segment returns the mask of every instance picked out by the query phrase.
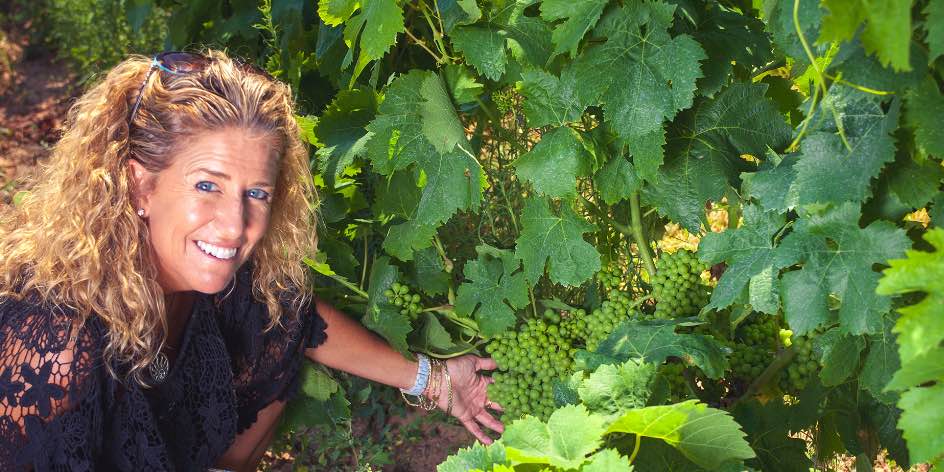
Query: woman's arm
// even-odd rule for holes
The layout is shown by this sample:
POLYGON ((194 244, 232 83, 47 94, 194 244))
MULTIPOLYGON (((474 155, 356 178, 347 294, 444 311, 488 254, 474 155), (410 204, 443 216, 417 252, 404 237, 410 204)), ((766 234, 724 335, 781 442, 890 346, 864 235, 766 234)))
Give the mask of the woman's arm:
POLYGON ((317 310, 327 324, 327 340, 317 348, 307 349, 305 354, 311 360, 360 377, 399 388, 412 388, 418 368, 417 362, 406 359, 381 339, 365 328, 359 323, 318 298, 316 302, 317 310))
POLYGON ((238 435, 227 451, 218 459, 215 468, 240 472, 249 472, 256 471, 263 456, 273 438, 286 403, 278 400, 271 403, 258 412, 257 420, 247 429, 238 435))
MULTIPOLYGON (((413 386, 419 365, 405 358, 386 343, 358 323, 325 302, 318 300, 316 305, 319 313, 327 324, 327 341, 318 347, 306 350, 306 356, 313 361, 361 377, 399 388, 409 388, 413 386)), ((477 373, 482 370, 491 370, 496 368, 494 361, 469 355, 449 360, 447 364, 452 386, 454 400, 451 412, 473 435, 485 444, 493 442, 482 430, 479 424, 498 432, 503 432, 503 425, 486 410, 486 406, 500 411, 501 406, 487 400, 486 387, 492 380, 477 373)), ((441 391, 436 393, 439 399, 438 406, 445 411, 448 407, 448 389, 445 384, 440 384, 441 391)))

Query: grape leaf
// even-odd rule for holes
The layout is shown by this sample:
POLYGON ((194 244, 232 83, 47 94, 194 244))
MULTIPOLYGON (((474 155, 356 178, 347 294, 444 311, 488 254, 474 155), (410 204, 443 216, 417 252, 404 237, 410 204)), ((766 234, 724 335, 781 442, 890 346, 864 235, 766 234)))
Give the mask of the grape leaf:
POLYGON ((702 261, 713 265, 724 261, 728 265, 712 293, 710 302, 705 308, 719 310, 728 307, 737 300, 746 287, 750 286, 748 297, 752 306, 756 309, 765 313, 776 314, 779 308, 779 300, 775 297, 771 300, 772 284, 759 282, 775 277, 780 269, 796 262, 783 257, 783 250, 778 253, 773 240, 774 236, 785 223, 784 217, 771 213, 765 213, 755 205, 744 206, 744 222, 741 228, 729 229, 720 233, 708 233, 699 244, 698 256, 702 261))
POLYGON ((541 140, 529 151, 512 163, 516 170, 519 177, 531 182, 535 190, 542 194, 553 197, 572 196, 576 194, 576 178, 587 174, 589 170, 591 157, 581 142, 577 132, 566 126, 562 126, 554 129, 543 135, 541 140))
POLYGON ((938 227, 944 228, 944 192, 936 196, 932 201, 928 210, 929 217, 932 225, 938 227))
POLYGON ((497 81, 504 74, 507 62, 507 58, 505 50, 506 36, 505 32, 490 24, 478 24, 471 26, 461 26, 454 29, 450 36, 453 46, 457 51, 462 53, 466 61, 477 71, 489 79, 497 81))
POLYGON ((623 456, 615 449, 604 449, 592 455, 589 460, 580 470, 582 472, 608 472, 615 471, 632 472, 634 469, 630 463, 628 458, 623 456))
POLYGON ((628 142, 659 130, 665 120, 673 118, 677 112, 691 106, 695 88, 695 82, 701 75, 699 62, 706 58, 705 53, 694 39, 686 35, 671 36, 668 30, 672 25, 675 6, 661 3, 648 3, 632 0, 606 14, 594 30, 594 34, 608 38, 605 43, 588 47, 573 63, 581 87, 577 90, 583 103, 602 103, 607 119, 622 139, 628 142))
POLYGON ((595 247, 583 240, 582 234, 594 230, 594 227, 577 215, 567 202, 562 202, 559 213, 549 208, 547 199, 532 197, 525 201, 521 219, 522 230, 517 242, 515 256, 523 261, 525 273, 530 284, 535 284, 545 272, 545 265, 551 281, 570 286, 577 286, 594 275, 601 267, 600 256, 595 247))
POLYGON ((795 251, 803 252, 804 265, 801 270, 786 273, 782 277, 784 315, 791 329, 798 335, 803 335, 830 319, 826 298, 833 293, 842 301, 838 314, 843 332, 854 334, 875 333, 882 329, 882 316, 890 309, 890 299, 875 293, 879 275, 872 270, 872 265, 884 263, 887 259, 900 256, 910 245, 904 231, 885 221, 877 221, 862 229, 858 223, 860 215, 858 204, 848 203, 822 213, 811 215, 798 220, 793 233, 784 238, 781 248, 786 257, 793 258, 795 251))
POLYGON ((429 240, 439 226, 458 210, 475 208, 481 200, 481 168, 469 151, 470 147, 443 80, 436 74, 426 71, 413 71, 394 80, 388 88, 377 116, 367 127, 373 135, 367 145, 368 153, 375 171, 387 175, 415 163, 424 171, 425 185, 411 220, 392 228, 384 244, 388 252, 402 260, 410 260, 412 251, 430 246, 429 240))
POLYGON ((681 358, 688 364, 698 366, 711 378, 720 378, 728 367, 724 349, 713 337, 695 334, 674 333, 675 328, 683 320, 664 320, 660 321, 633 321, 621 323, 599 346, 593 353, 578 351, 575 357, 578 364, 583 370, 594 370, 604 364, 618 364, 631 359, 641 359, 660 366, 669 356, 681 358))
POLYGON ((940 400, 944 397, 944 383, 938 382, 934 386, 914 388, 903 393, 898 405, 903 411, 898 426, 904 430, 904 436, 907 442, 911 460, 916 463, 927 462, 934 464, 940 464, 944 459, 944 409, 935 406, 940 404, 940 400))
POLYGON ((334 26, 338 26, 349 19, 357 9, 359 4, 358 0, 322 0, 318 2, 318 13, 321 18, 327 25, 334 26))
MULTIPOLYGON (((809 59, 800 40, 793 19, 794 1, 780 0, 767 3, 772 5, 772 9, 768 12, 767 29, 771 35, 775 44, 788 56, 795 60, 799 66, 806 66, 810 64, 809 59)), ((814 45, 814 40, 819 37, 823 13, 818 0, 800 0, 797 10, 799 25, 807 42, 813 49, 814 56, 822 56, 829 45, 814 45)))
MULTIPOLYGON (((351 81, 352 84, 369 62, 382 58, 386 53, 396 42, 397 35, 405 30, 403 12, 396 0, 371 0, 354 4, 361 8, 359 12, 345 20, 344 37, 345 43, 349 49, 354 50, 355 45, 359 46, 360 52, 351 81)), ((326 24, 331 24, 328 20, 335 21, 340 17, 329 16, 328 18, 322 17, 326 24)), ((339 9, 342 14, 347 14, 350 3, 339 9)))
POLYGON ((502 437, 507 456, 512 462, 523 463, 548 464, 565 469, 577 468, 587 460, 586 456, 596 450, 600 445, 604 429, 603 418, 589 412, 583 405, 567 405, 555 411, 545 424, 535 417, 527 416, 507 426, 502 437))
POLYGON ((867 23, 861 34, 861 40, 867 51, 875 53, 883 65, 890 65, 897 70, 910 70, 909 53, 911 34, 911 0, 888 0, 880 2, 873 2, 866 0, 824 0, 823 5, 829 12, 822 20, 822 27, 819 38, 821 42, 840 42, 852 39, 863 22, 867 23))
MULTIPOLYGON (((782 399, 770 399, 767 403, 761 404, 755 400, 742 401, 737 404, 732 413, 748 435, 750 446, 757 454, 757 458, 747 462, 759 470, 774 472, 808 472, 813 465, 806 453, 807 447, 804 440, 791 436, 791 429, 787 421, 796 414, 791 408, 783 404, 782 399)), ((801 399, 800 405, 805 404, 801 399)))
POLYGON ((493 2, 494 8, 488 15, 490 23, 495 25, 505 33, 508 39, 509 51, 520 66, 530 66, 534 68, 545 68, 549 60, 553 49, 551 29, 548 24, 527 10, 535 4, 535 0, 510 0, 501 2, 493 2))
POLYGON ((744 439, 744 434, 739 425, 724 411, 711 408, 693 399, 672 405, 652 406, 628 411, 608 426, 607 433, 618 432, 637 434, 641 436, 661 439, 676 448, 690 460, 699 466, 714 470, 727 463, 736 462, 755 457, 755 453, 744 439))
POLYGON ((630 360, 618 365, 602 365, 583 380, 578 388, 578 394, 584 405, 592 412, 608 418, 618 415, 629 409, 645 407, 648 400, 650 388, 656 373, 655 365, 634 359, 630 360))
POLYGON ((916 161, 915 156, 900 152, 898 158, 893 166, 889 167, 887 175, 889 190, 905 205, 912 208, 922 208, 940 193, 941 182, 944 177, 944 167, 942 167, 941 162, 934 159, 925 159, 921 161, 916 161))
POLYGON ((395 79, 386 89, 376 117, 366 128, 371 132, 371 137, 367 144, 367 152, 374 170, 384 176, 404 168, 417 161, 417 157, 436 152, 424 135, 423 127, 422 106, 426 99, 422 95, 423 82, 431 76, 429 72, 414 70, 395 79))
POLYGON ((419 170, 414 168, 396 172, 386 178, 380 177, 374 185, 376 196, 373 206, 374 214, 380 217, 387 215, 392 216, 396 215, 411 219, 422 194, 422 189, 416 185, 419 175, 419 170))
POLYGON ((455 346, 448 331, 446 331, 433 313, 425 313, 423 317, 423 327, 414 331, 413 335, 410 339, 410 345, 418 348, 424 351, 430 351, 447 352, 455 346))
POLYGON ((447 64, 443 69, 444 78, 447 84, 451 97, 456 105, 460 105, 468 103, 475 102, 482 93, 484 85, 478 82, 473 74, 466 66, 459 64, 447 64))
MULTIPOLYGON (((928 75, 927 54, 916 41, 911 43, 911 48, 909 52, 911 71, 897 71, 884 67, 875 56, 869 54, 857 38, 850 43, 843 43, 833 61, 826 66, 826 70, 830 75, 840 73, 845 77, 855 77, 857 86, 865 87, 877 90, 898 92, 903 97, 907 90, 916 86, 928 75)), ((830 86, 830 96, 834 91, 830 86)))
POLYGON ((354 158, 364 155, 366 143, 370 138, 365 127, 375 117, 377 106, 376 94, 371 90, 356 90, 343 90, 338 93, 312 128, 313 135, 322 146, 316 153, 319 159, 319 170, 328 188, 334 188, 336 179, 340 177, 345 168, 353 162, 354 158))
POLYGON ((763 84, 752 85, 738 83, 727 88, 711 100, 707 100, 698 105, 693 113, 687 113, 673 123, 667 146, 667 162, 645 189, 646 197, 659 211, 692 232, 697 232, 704 218, 704 207, 707 200, 719 200, 729 185, 736 185, 739 172, 746 169, 746 162, 739 157, 743 154, 749 154, 758 158, 764 156, 768 148, 780 149, 788 144, 791 131, 776 107, 764 96, 767 86, 763 84))
POLYGON ((624 199, 628 198, 639 189, 641 184, 634 168, 633 164, 621 155, 617 155, 610 158, 610 160, 594 175, 593 180, 603 199, 608 205, 613 205, 624 199))
POLYGON ((443 29, 443 33, 448 34, 458 25, 465 25, 474 23, 482 17, 482 13, 475 0, 437 0, 435 4, 438 9, 442 19, 443 29))
POLYGON ((530 127, 535 128, 551 125, 562 125, 579 120, 588 104, 580 100, 577 78, 574 67, 568 67, 562 73, 560 79, 542 70, 527 70, 522 73, 522 93, 525 98, 523 105, 524 112, 530 127))
POLYGON ((554 54, 569 52, 573 58, 576 54, 579 43, 584 36, 596 24, 609 0, 588 0, 577 2, 569 0, 543 0, 540 9, 542 18, 549 22, 566 19, 554 28, 552 35, 552 40, 555 45, 554 54))
POLYGON ((312 363, 305 363, 299 375, 301 376, 301 389, 304 394, 318 401, 327 401, 331 395, 337 392, 339 388, 339 384, 330 376, 312 363))
POLYGON ((362 319, 364 326, 378 333, 393 347, 403 354, 408 355, 409 350, 406 338, 412 327, 408 319, 400 313, 398 308, 389 302, 383 294, 399 277, 399 272, 396 266, 390 264, 389 257, 379 257, 373 264, 369 279, 368 302, 367 312, 362 319))
MULTIPOLYGON (((891 404, 898 400, 898 396, 895 392, 884 390, 901 366, 896 344, 896 337, 892 331, 894 323, 886 318, 884 330, 868 336, 869 350, 859 376, 859 383, 862 388, 872 394, 877 400, 887 404, 891 404)), ((942 370, 940 374, 944 374, 944 365, 938 364, 942 370)), ((912 362, 911 367, 915 366, 917 362, 912 362)))
POLYGON ((515 310, 528 305, 528 285, 523 272, 517 272, 521 265, 511 252, 497 249, 484 245, 476 248, 478 253, 478 259, 466 263, 462 273, 468 281, 459 287, 455 304, 456 313, 468 317, 474 316, 483 336, 490 337, 498 334, 515 324, 515 310))
POLYGON ((915 142, 923 152, 944 159, 944 130, 940 124, 941 116, 941 110, 944 110, 944 96, 938 89, 934 80, 929 78, 921 83, 918 87, 910 90, 906 96, 906 122, 915 129, 915 142))
POLYGON ((446 294, 449 287, 450 275, 444 271, 443 261, 436 249, 429 247, 414 254, 414 259, 412 275, 416 286, 425 293, 432 296, 446 294))
POLYGON ((932 63, 940 56, 944 53, 944 0, 930 0, 924 12, 927 17, 925 24, 928 32, 927 41, 930 52, 928 62, 932 63))
POLYGON ((504 447, 500 442, 485 446, 480 443, 476 442, 472 446, 460 449, 454 454, 450 456, 442 463, 437 466, 437 472, 468 472, 475 469, 490 471, 494 466, 499 465, 507 464, 504 447))
POLYGON ((862 336, 853 336, 843 332, 838 328, 831 328, 821 335, 815 337, 813 342, 814 350, 820 358, 822 366, 819 376, 824 386, 835 386, 844 382, 853 372, 858 365, 860 355, 865 346, 865 342, 862 336))
POLYGON ((846 87, 833 87, 822 105, 840 118, 846 141, 839 135, 838 128, 833 127, 809 135, 801 142, 801 157, 795 165, 797 172, 794 191, 799 195, 799 203, 803 205, 814 203, 840 203, 846 201, 862 202, 870 196, 870 180, 878 176, 884 165, 894 160, 895 156, 894 140, 889 133, 896 128, 898 119, 897 105, 887 115, 882 109, 880 101, 865 93, 846 87))
POLYGON ((897 404, 903 411, 899 425, 904 431, 912 462, 938 462, 944 459, 944 416, 937 406, 944 395, 944 369, 940 369, 938 360, 944 357, 944 349, 940 346, 944 338, 944 325, 941 321, 942 307, 944 303, 944 229, 936 228, 925 233, 924 238, 935 249, 931 252, 909 250, 904 259, 889 260, 891 267, 885 271, 877 289, 878 293, 887 295, 922 292, 926 295, 916 303, 897 309, 902 316, 897 320, 894 332, 898 335, 899 353, 902 367, 894 376, 889 388, 905 390, 897 404), (937 382, 928 387, 928 381, 937 382))
POLYGON ((707 59, 702 64, 703 77, 698 79, 696 93, 705 96, 712 96, 723 88, 730 81, 734 67, 750 71, 765 64, 771 59, 771 45, 769 37, 764 31, 764 23, 756 18, 723 9, 715 4, 705 2, 705 11, 699 11, 694 30, 689 32, 707 52, 707 59))

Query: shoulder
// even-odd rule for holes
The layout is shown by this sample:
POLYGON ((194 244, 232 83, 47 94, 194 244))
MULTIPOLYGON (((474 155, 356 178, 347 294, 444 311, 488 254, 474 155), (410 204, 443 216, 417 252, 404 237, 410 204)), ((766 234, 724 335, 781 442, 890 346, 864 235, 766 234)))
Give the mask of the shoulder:
POLYGON ((72 311, 57 305, 40 302, 34 297, 26 297, 21 300, 6 299, 0 302, 0 382, 4 390, 4 409, 11 412, 13 417, 35 416, 49 417, 70 406, 70 402, 85 394, 92 378, 97 376, 100 370, 104 331, 95 318, 80 324, 72 311))

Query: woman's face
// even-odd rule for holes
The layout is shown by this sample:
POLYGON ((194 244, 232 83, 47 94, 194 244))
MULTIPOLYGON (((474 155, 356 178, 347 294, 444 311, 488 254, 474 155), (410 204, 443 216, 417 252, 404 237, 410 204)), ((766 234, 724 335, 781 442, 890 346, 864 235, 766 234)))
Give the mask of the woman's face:
POLYGON ((145 210, 150 234, 151 249, 158 268, 158 280, 165 293, 196 291, 209 294, 222 291, 231 281, 236 271, 250 256, 267 229, 278 170, 278 160, 269 138, 237 127, 198 134, 183 144, 173 157, 169 167, 155 175, 149 173, 136 161, 130 161, 134 178, 139 182, 139 206, 145 210))

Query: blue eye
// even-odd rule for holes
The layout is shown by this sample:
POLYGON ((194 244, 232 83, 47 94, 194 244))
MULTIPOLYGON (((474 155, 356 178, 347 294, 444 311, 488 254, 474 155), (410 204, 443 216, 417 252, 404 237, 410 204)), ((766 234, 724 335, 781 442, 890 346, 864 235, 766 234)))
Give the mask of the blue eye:
POLYGON ((270 196, 269 192, 259 189, 252 189, 247 191, 247 195, 251 198, 264 201, 268 201, 270 196))
POLYGON ((199 190, 205 192, 211 192, 216 190, 216 184, 206 181, 201 181, 194 186, 199 190))

